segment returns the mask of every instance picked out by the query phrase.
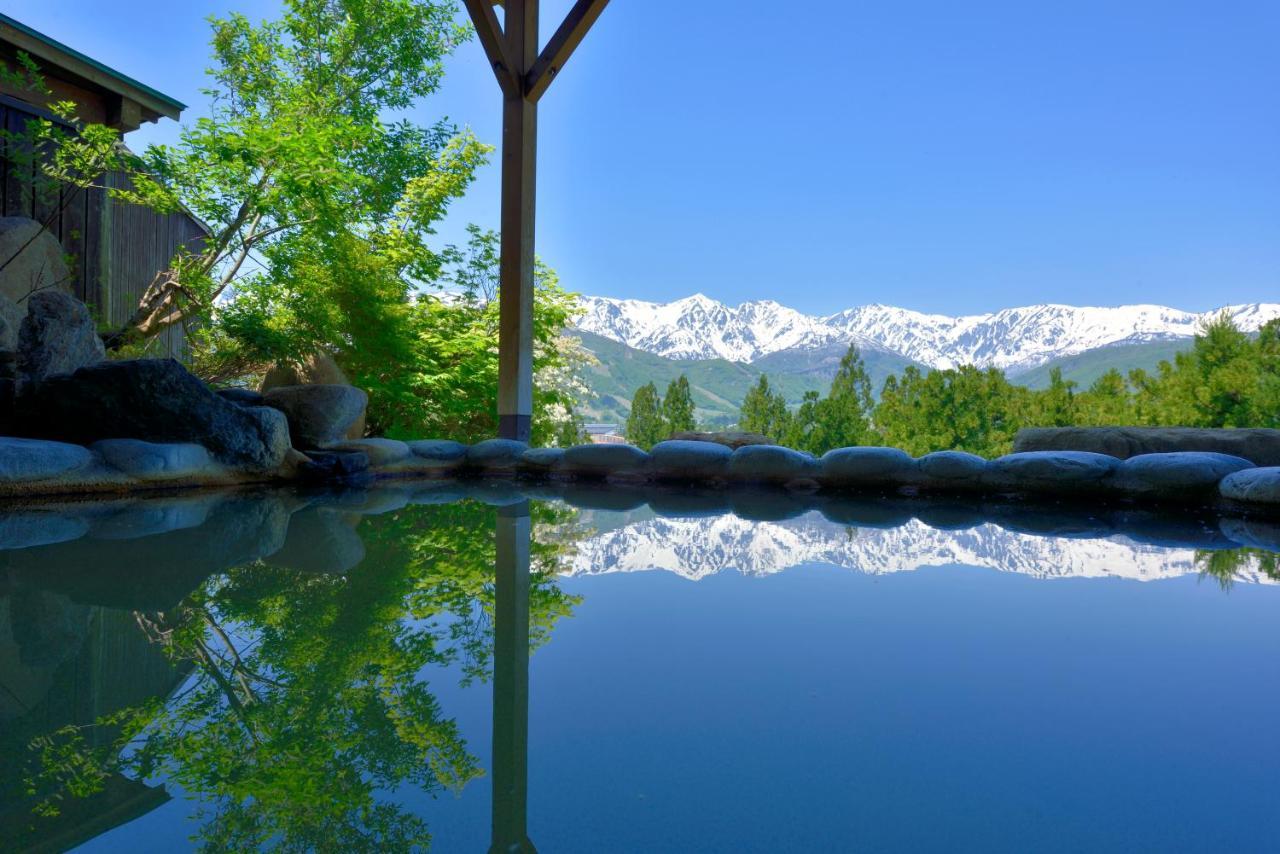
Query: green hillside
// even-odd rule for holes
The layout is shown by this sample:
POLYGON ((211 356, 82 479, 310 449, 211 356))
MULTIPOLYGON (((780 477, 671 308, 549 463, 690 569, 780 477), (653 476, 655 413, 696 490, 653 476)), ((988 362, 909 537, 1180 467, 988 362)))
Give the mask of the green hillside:
MULTIPOLYGON (((709 424, 726 424, 736 420, 740 405, 748 389, 758 381, 761 371, 756 367, 722 359, 706 360, 675 360, 642 351, 597 335, 576 330, 571 334, 582 339, 584 347, 594 355, 599 363, 588 370, 586 379, 597 398, 583 407, 589 419, 607 422, 625 422, 632 394, 638 388, 651 380, 663 394, 667 385, 684 373, 690 382, 699 421, 709 424)), ((825 391, 830 381, 817 375, 771 375, 769 380, 783 390, 789 400, 799 401, 806 390, 813 389, 825 391)))
POLYGON ((1148 342, 1136 344, 1121 344, 1098 348, 1074 355, 1056 359, 1033 369, 1010 377, 1012 382, 1035 389, 1048 387, 1051 369, 1058 367, 1062 369, 1064 379, 1074 381, 1083 389, 1089 387, 1097 378, 1113 368, 1126 375, 1130 370, 1141 368, 1150 371, 1155 369, 1159 362, 1166 360, 1172 361, 1175 355, 1190 348, 1190 338, 1180 340, 1148 342))
MULTIPOLYGON (((847 351, 847 345, 840 344, 812 350, 786 350, 765 356, 752 363, 752 367, 769 375, 771 383, 775 377, 805 378, 809 384, 805 388, 817 388, 825 393, 838 368, 841 359, 847 351)), ((877 397, 887 376, 899 374, 908 366, 914 364, 910 359, 895 353, 865 348, 859 351, 871 381, 873 392, 877 397)), ((798 402, 800 397, 792 398, 788 396, 789 401, 798 402)))

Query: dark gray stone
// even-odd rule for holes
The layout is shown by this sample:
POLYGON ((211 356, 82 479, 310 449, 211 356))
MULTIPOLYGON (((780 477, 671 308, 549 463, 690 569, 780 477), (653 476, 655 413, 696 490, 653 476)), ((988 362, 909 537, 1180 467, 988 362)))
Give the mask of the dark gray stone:
POLYGON ((272 388, 263 395, 267 406, 280 410, 287 418, 293 445, 299 448, 323 448, 343 441, 351 427, 364 416, 368 398, 364 391, 350 385, 334 384, 310 384, 272 388))
POLYGON ((103 438, 133 438, 156 442, 189 442, 204 445, 217 460, 230 466, 259 471, 278 470, 289 448, 286 422, 278 412, 262 407, 242 407, 222 399, 173 359, 145 359, 106 362, 76 371, 73 375, 53 377, 32 386, 19 397, 17 419, 22 434, 88 445, 103 438))
POLYGON ((1226 476, 1238 471, 1254 468, 1254 464, 1240 457, 1208 452, 1172 452, 1140 455, 1128 458, 1117 469, 1113 482, 1114 488, 1125 495, 1153 499, 1187 500, 1216 494, 1219 483, 1226 476))
POLYGON ((340 574, 351 570, 363 561, 366 553, 362 540, 352 525, 339 510, 316 506, 306 508, 293 514, 289 521, 287 534, 282 547, 265 560, 268 564, 301 572, 319 574, 340 574))
POLYGON ((732 512, 740 518, 751 521, 768 522, 777 522, 796 518, 803 515, 814 508, 808 496, 803 496, 779 490, 766 490, 738 489, 731 492, 730 497, 732 512))
POLYGON ((224 399, 242 406, 261 406, 266 405, 265 397, 259 392, 244 388, 222 388, 215 392, 224 399))
POLYGON ((77 445, 50 441, 5 437, 0 437, 0 483, 17 483, 47 480, 79 471, 94 461, 93 455, 87 448, 77 445))
POLYGON ((1124 459, 1145 454, 1195 451, 1220 453, 1244 458, 1259 466, 1280 466, 1280 429, 1220 429, 1173 427, 1067 427, 1063 428, 1027 428, 1019 431, 1014 442, 1014 451, 1068 450, 1100 453, 1124 459))
POLYGON ((216 496, 201 495, 193 497, 153 499, 131 502, 90 519, 89 536, 96 539, 113 540, 127 540, 198 527, 206 522, 210 513, 219 500, 216 496))
POLYGON ((563 463, 564 449, 558 448, 530 448, 523 453, 519 465, 520 470, 531 475, 548 475, 556 472, 563 463))
POLYGON ((623 444, 586 444, 572 447, 566 450, 561 470, 571 476, 592 478, 615 477, 635 477, 643 475, 649 462, 649 455, 635 446, 623 444))
POLYGON ((753 483, 783 485, 796 481, 817 479, 820 472, 819 461, 810 454, 777 445, 747 445, 733 452, 728 469, 729 479, 736 483, 753 483))
POLYGON ((1221 520, 1219 524, 1221 532, 1235 544, 1242 546, 1280 552, 1280 522, 1273 520, 1241 519, 1227 518, 1221 520))
POLYGON ((649 472, 657 479, 671 481, 708 481, 725 477, 728 471, 729 463, 735 453, 727 446, 719 443, 691 440, 668 440, 656 444, 649 450, 649 472))
POLYGON ((836 449, 825 453, 820 461, 820 480, 826 486, 834 488, 880 488, 891 489, 912 481, 916 471, 914 458, 898 448, 868 446, 836 449))
POLYGON ((1219 494, 1224 498, 1237 502, 1271 505, 1280 504, 1280 466, 1268 466, 1240 471, 1226 476, 1219 484, 1219 494))
POLYGON ((382 438, 367 438, 358 440, 339 442, 328 446, 326 450, 363 453, 368 457, 371 465, 375 467, 395 465, 410 460, 413 456, 413 452, 407 443, 397 440, 382 438))
POLYGON ((82 517, 54 511, 12 511, 0 513, 0 550, 22 549, 65 542, 77 539, 89 530, 89 523, 82 517))
POLYGON ((31 294, 27 301, 27 313, 20 326, 17 363, 20 377, 28 381, 38 381, 54 376, 69 374, 81 368, 102 362, 105 358, 105 349, 88 308, 73 296, 58 290, 46 290, 31 294))
POLYGON ((910 521, 913 517, 910 507, 903 502, 890 500, 859 498, 843 496, 823 497, 818 506, 822 515, 830 521, 839 525, 859 528, 890 529, 899 527, 910 521))
POLYGON ((107 439, 94 443, 91 447, 109 466, 130 476, 142 479, 160 479, 190 477, 213 474, 218 470, 206 449, 200 445, 189 443, 155 443, 134 439, 107 439))
POLYGON ((949 450, 926 454, 917 460, 917 484, 924 489, 935 489, 955 491, 980 489, 983 485, 983 475, 987 466, 987 461, 981 457, 967 452, 949 450))
POLYGON ((705 432, 700 431, 679 431, 670 435, 669 440, 709 442, 724 445, 733 450, 750 445, 767 445, 774 444, 772 440, 762 434, 750 432, 736 431, 705 432))
POLYGON ((505 473, 515 472, 518 467, 522 456, 528 448, 527 443, 508 439, 490 439, 478 443, 469 447, 466 452, 465 461, 466 468, 478 471, 505 473))
POLYGON ((18 346, 20 328, 25 312, 9 298, 0 291, 0 352, 12 353, 17 351, 18 346))
POLYGON ((371 478, 368 472, 370 465, 369 458, 364 453, 327 451, 307 451, 308 461, 301 463, 298 467, 298 478, 311 483, 319 483, 335 481, 345 482, 371 478))
POLYGON ((1010 454, 988 462, 983 475, 983 483, 987 488, 997 491, 1039 493, 1056 495, 1094 493, 1100 494, 1106 491, 1110 478, 1119 465, 1118 458, 1095 453, 1068 451, 1042 451, 1010 454))
POLYGON ((467 446, 459 442, 447 440, 415 440, 407 443, 417 459, 418 464, 428 468, 450 469, 462 466, 467 452, 467 446))

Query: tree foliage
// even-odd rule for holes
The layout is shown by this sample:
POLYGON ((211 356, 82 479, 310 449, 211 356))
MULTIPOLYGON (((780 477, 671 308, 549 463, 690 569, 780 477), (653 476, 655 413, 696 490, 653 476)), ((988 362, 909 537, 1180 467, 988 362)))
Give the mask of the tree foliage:
POLYGON ((683 431, 693 431, 696 427, 695 408, 687 375, 682 374, 669 384, 662 405, 664 425, 667 434, 683 431))
POLYGON ((642 449, 647 450, 667 437, 666 426, 663 418, 662 403, 655 385, 651 382, 637 390, 633 397, 625 429, 628 441, 642 449))

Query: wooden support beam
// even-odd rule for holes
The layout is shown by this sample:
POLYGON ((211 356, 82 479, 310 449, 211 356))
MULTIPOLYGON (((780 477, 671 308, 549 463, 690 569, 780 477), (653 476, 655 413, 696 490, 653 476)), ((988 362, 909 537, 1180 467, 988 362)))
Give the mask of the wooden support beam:
POLYGON ((517 94, 522 86, 521 78, 523 73, 514 66, 508 53, 502 25, 498 22, 491 0, 464 0, 481 44, 491 65, 499 84, 505 95, 517 94))
POLYGON ((535 102, 543 95, 610 0, 577 0, 524 79, 525 97, 535 102))
MULTIPOLYGON (((537 104, 518 91, 504 93, 501 183, 501 211, 499 357, 499 381, 498 396, 499 436, 529 442, 532 416, 534 257, 536 193, 537 104)), ((518 80, 522 80, 538 56, 538 0, 505 0, 505 46, 518 80)))

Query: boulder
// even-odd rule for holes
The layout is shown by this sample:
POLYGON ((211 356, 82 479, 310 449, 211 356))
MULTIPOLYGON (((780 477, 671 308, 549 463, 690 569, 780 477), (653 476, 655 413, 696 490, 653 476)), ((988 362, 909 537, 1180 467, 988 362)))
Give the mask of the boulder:
POLYGON ((719 443, 689 440, 667 440, 656 444, 649 450, 649 471, 656 479, 671 481, 707 481, 722 478, 727 475, 730 460, 734 453, 729 446, 719 443))
POLYGON ((18 375, 24 380, 37 381, 53 376, 69 374, 80 368, 102 362, 105 358, 105 349, 88 308, 73 296, 58 290, 45 290, 33 294, 27 299, 28 311, 20 326, 17 356, 18 375))
POLYGON ((20 327, 25 314, 21 308, 2 292, 0 292, 0 352, 11 353, 17 351, 20 327))
POLYGON ((384 438, 368 438, 360 440, 341 442, 328 446, 326 450, 363 453, 367 456, 371 465, 376 467, 393 465, 407 461, 413 457, 413 452, 405 442, 384 438))
POLYGON ((1223 498, 1244 503, 1275 505, 1280 504, 1280 467, 1270 466, 1243 470, 1228 475, 1219 483, 1219 493, 1223 498))
POLYGON ((1064 450, 1100 453, 1124 459, 1145 454, 1195 451, 1225 454, 1243 458, 1259 466, 1280 466, 1280 429, 1224 429, 1169 427, 1069 427, 1065 428, 1027 428, 1019 431, 1014 439, 1014 452, 1064 450))
POLYGON ((565 452, 562 448, 530 448, 522 454, 519 465, 520 470, 532 475, 547 475, 553 473, 562 465, 565 452))
POLYGON ((74 444, 41 440, 5 437, 0 437, 0 484, 42 481, 73 473, 87 467, 94 459, 93 455, 87 448, 74 444))
POLYGON ((66 264, 63 249, 57 238, 34 219, 14 216, 0 218, 0 261, 8 261, 0 272, 0 293, 16 304, 23 305, 23 301, 32 291, 70 290, 71 276, 66 264))
POLYGON ((734 451, 729 463, 728 472, 730 480, 736 483, 753 483, 782 485, 792 481, 815 479, 819 476, 820 467, 817 459, 810 454, 777 445, 746 445, 734 451))
POLYGON ((407 443, 415 456, 417 465, 429 468, 436 468, 444 470, 456 468, 462 465, 466 456, 467 446, 459 442, 447 440, 415 440, 407 443))
MULTIPOLYGON (((266 372, 260 390, 264 394, 273 389, 285 386, 310 385, 338 385, 351 386, 351 382, 332 357, 326 353, 316 353, 299 363, 283 363, 275 365, 266 372)), ((359 418, 351 425, 343 436, 337 438, 358 439, 364 435, 366 424, 363 411, 359 418)))
POLYGON ((566 450, 561 468, 564 473, 571 476, 587 478, 622 477, 636 477, 644 474, 650 456, 636 446, 625 444, 586 444, 572 447, 566 450))
POLYGON ((738 431, 707 432, 697 431, 678 431, 669 436, 670 440, 709 442, 723 445, 735 450, 740 447, 751 445, 767 445, 774 444, 772 440, 762 434, 750 432, 738 431))
POLYGON ((357 452, 309 451, 305 454, 307 460, 300 463, 297 469, 299 478, 308 482, 318 483, 336 481, 356 481, 372 477, 367 473, 371 463, 367 455, 357 452))
POLYGON ((266 405, 265 396, 248 388, 227 388, 219 389, 215 392, 224 399, 242 406, 261 406, 266 405))
POLYGON ((324 448, 344 440, 355 423, 363 418, 368 400, 367 394, 362 390, 349 385, 315 385, 278 386, 264 393, 265 405, 283 412, 288 420, 289 433, 296 448, 324 448))
POLYGON ((1017 452, 988 462, 983 475, 983 486, 996 491, 1056 494, 1101 494, 1107 490, 1108 482, 1121 462, 1115 457, 1095 453, 1072 451, 1017 452))
POLYGON ((982 478, 987 466, 987 461, 979 456, 965 452, 948 450, 928 453, 917 460, 917 485, 924 489, 934 489, 954 491, 981 489, 983 483, 982 478))
POLYGON ((820 481, 826 486, 837 488, 895 488, 911 481, 915 471, 915 460, 905 452, 896 448, 868 446, 836 449, 825 453, 820 461, 820 481))
POLYGON ((106 439, 94 443, 91 447, 108 465, 130 476, 142 479, 171 479, 215 474, 218 470, 207 450, 201 445, 190 443, 156 443, 135 439, 106 439))
POLYGON ((107 362, 78 370, 72 375, 54 377, 28 387, 17 403, 17 423, 23 434, 87 445, 104 438, 133 438, 156 442, 189 442, 203 445, 221 463, 247 470, 266 471, 278 469, 289 449, 288 427, 283 413, 264 407, 242 407, 222 399, 173 359, 145 359, 107 362))
POLYGON ((518 467, 523 454, 528 448, 527 443, 509 439, 489 439, 471 446, 467 449, 464 464, 466 468, 477 471, 513 473, 518 467))
POLYGON ((1114 476, 1113 487, 1123 494, 1142 498, 1183 500, 1216 494, 1219 483, 1224 477, 1235 472, 1256 467, 1253 463, 1240 457, 1208 452, 1173 452, 1132 456, 1121 463, 1114 476))

